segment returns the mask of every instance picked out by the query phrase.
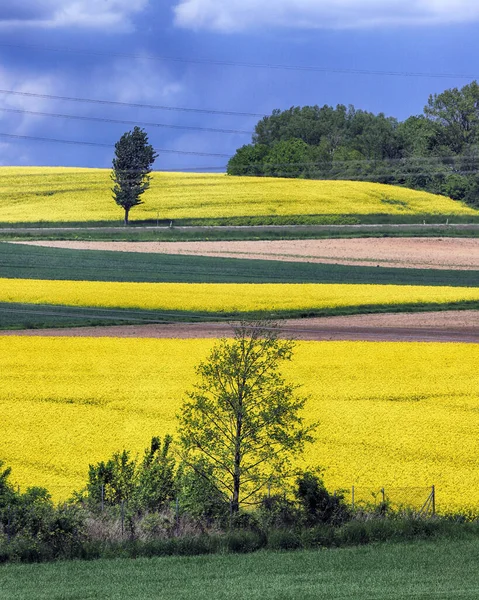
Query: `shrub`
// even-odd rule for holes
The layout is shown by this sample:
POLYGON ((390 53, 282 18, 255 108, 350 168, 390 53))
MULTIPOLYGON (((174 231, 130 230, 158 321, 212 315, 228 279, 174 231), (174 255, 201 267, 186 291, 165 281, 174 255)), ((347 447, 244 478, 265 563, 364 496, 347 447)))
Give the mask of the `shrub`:
POLYGON ((298 524, 301 520, 301 515, 300 511, 291 500, 284 495, 278 494, 263 498, 260 504, 258 513, 260 525, 265 529, 288 529, 298 524))
POLYGON ((275 550, 291 550, 298 549, 302 547, 302 543, 301 539, 299 535, 291 531, 285 530, 276 530, 269 533, 268 537, 267 544, 268 549, 275 550))
POLYGON ((296 495, 304 513, 305 521, 308 526, 312 526, 321 523, 325 523, 335 525, 339 525, 348 521, 351 517, 350 511, 344 502, 344 496, 340 493, 333 495, 328 492, 322 480, 318 475, 311 472, 304 472, 297 480, 297 486, 296 495))
POLYGON ((302 548, 311 549, 323 547, 329 548, 337 545, 337 539, 336 528, 330 525, 322 524, 309 529, 304 530, 301 535, 302 548))
POLYGON ((249 553, 257 551, 265 545, 265 540, 259 533, 250 531, 235 531, 226 534, 223 539, 222 546, 225 551, 229 553, 249 553))

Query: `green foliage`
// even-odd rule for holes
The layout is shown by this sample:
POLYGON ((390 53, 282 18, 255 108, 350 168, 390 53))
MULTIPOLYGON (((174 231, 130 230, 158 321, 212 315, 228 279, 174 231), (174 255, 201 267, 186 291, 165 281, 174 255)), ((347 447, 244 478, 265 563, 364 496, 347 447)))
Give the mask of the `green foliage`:
POLYGON ((176 497, 176 462, 171 452, 172 436, 166 435, 162 444, 159 437, 153 437, 149 448, 146 449, 141 463, 131 457, 129 451, 116 452, 106 463, 102 461, 94 465, 90 465, 85 499, 89 505, 98 509, 110 506, 118 506, 127 502, 131 508, 140 512, 157 511, 170 503, 176 497))
POLYGON ((268 154, 269 149, 266 145, 260 144, 255 145, 246 145, 237 150, 236 154, 230 159, 228 166, 228 172, 230 175, 247 176, 260 176, 264 174, 264 166, 263 164, 268 154))
POLYGON ((310 164, 313 160, 313 149, 301 139, 293 138, 288 140, 282 140, 277 142, 273 145, 264 161, 263 171, 266 176, 286 177, 284 178, 305 176, 308 172, 310 164))
POLYGON ((474 81, 461 89, 455 88, 430 96, 423 115, 412 116, 401 123, 381 113, 377 115, 345 105, 292 107, 286 111, 274 110, 272 114, 260 120, 256 126, 252 144, 241 148, 229 162, 227 173, 238 175, 264 175, 280 177, 303 177, 321 179, 355 179, 404 186, 446 195, 474 206, 479 205, 479 185, 477 181, 479 142, 479 84, 474 81))
POLYGON ((178 473, 179 503, 181 511, 209 526, 216 522, 222 524, 226 523, 230 513, 230 502, 227 496, 214 484, 214 470, 211 464, 201 456, 181 465, 178 473))
POLYGON ((89 470, 88 481, 86 489, 89 501, 95 505, 108 505, 113 506, 129 500, 131 497, 136 484, 136 462, 130 458, 130 453, 124 449, 122 452, 117 452, 105 463, 103 461, 95 465, 90 465, 89 470))
POLYGON ((4 462, 0 459, 0 509, 4 509, 11 501, 15 494, 13 486, 10 482, 9 478, 11 474, 11 468, 9 467, 4 468, 4 462))
POLYGON ((143 461, 139 467, 136 481, 136 485, 134 493, 134 504, 142 511, 157 511, 167 505, 175 499, 177 490, 175 481, 176 469, 176 462, 171 452, 172 436, 166 435, 162 444, 159 437, 153 437, 150 448, 145 451, 143 461))
POLYGON ((302 520, 302 515, 295 503, 284 494, 275 494, 263 498, 258 510, 260 523, 265 530, 281 529, 288 529, 296 527, 302 520))
POLYGON ((282 482, 290 467, 290 457, 301 452, 305 444, 312 440, 311 433, 315 426, 305 427, 301 415, 306 399, 296 395, 297 386, 287 383, 278 371, 282 362, 291 360, 294 344, 291 340, 279 340, 279 327, 272 322, 243 323, 235 329, 235 337, 233 341, 223 339, 214 347, 206 361, 197 368, 199 382, 188 395, 179 415, 180 442, 185 464, 196 465, 200 458, 210 471, 202 471, 206 478, 226 497, 230 498, 232 513, 238 512, 241 504, 255 501, 268 484, 282 482))
POLYGON ((440 94, 431 95, 424 110, 426 116, 432 121, 438 125, 438 140, 440 144, 448 148, 455 154, 459 154, 479 142, 479 84, 475 81, 461 89, 455 88, 447 90, 440 94))
POLYGON ((125 210, 125 224, 128 224, 128 217, 130 209, 142 203, 140 196, 149 188, 151 168, 157 156, 153 147, 149 144, 146 132, 136 125, 133 130, 122 135, 120 139, 115 145, 115 155, 111 177, 114 183, 112 190, 115 202, 125 210))
MULTIPOLYGON (((68 504, 55 506, 51 500, 50 495, 46 489, 37 487, 29 488, 23 493, 13 488, 8 481, 8 474, 3 480, 2 493, 0 497, 0 562, 5 560, 34 561, 72 558, 78 556, 85 537, 85 515, 81 507, 68 504)), ((2 473, 9 472, 9 468, 2 473)))
POLYGON ((348 508, 344 502, 344 497, 341 493, 331 494, 326 488, 320 476, 315 473, 307 471, 298 477, 297 484, 296 496, 304 512, 305 522, 307 526, 313 526, 319 524, 324 524, 339 525, 349 520, 351 516, 348 508))

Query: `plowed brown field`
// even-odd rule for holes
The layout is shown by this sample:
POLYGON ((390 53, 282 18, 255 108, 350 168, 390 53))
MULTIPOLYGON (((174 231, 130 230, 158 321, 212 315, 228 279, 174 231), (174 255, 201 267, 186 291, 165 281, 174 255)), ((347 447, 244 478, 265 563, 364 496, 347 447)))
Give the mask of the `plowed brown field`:
MULTIPOLYGON (((301 340, 353 340, 376 341, 423 341, 479 343, 479 311, 445 311, 428 313, 357 315, 351 316, 288 320, 282 322, 282 329, 285 336, 301 340)), ((82 327, 58 329, 3 331, 1 335, 111 337, 157 338, 208 338, 229 337, 233 331, 230 323, 187 323, 160 325, 135 325, 96 327, 82 327)))

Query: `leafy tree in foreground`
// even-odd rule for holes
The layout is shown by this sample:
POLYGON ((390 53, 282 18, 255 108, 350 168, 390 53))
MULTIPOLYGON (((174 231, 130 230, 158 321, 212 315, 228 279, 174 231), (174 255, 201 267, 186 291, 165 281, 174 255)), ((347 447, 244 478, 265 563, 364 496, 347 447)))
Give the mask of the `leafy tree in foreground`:
POLYGON ((113 160, 113 169, 111 177, 115 184, 112 189, 114 201, 125 210, 125 225, 128 225, 130 209, 144 202, 139 197, 150 187, 150 178, 151 168, 157 156, 153 147, 149 144, 146 132, 136 125, 133 130, 124 134, 115 145, 115 156, 113 160))
POLYGON ((176 491, 175 481, 176 473, 176 462, 171 452, 172 436, 166 435, 162 445, 160 437, 153 437, 151 443, 150 448, 145 451, 144 457, 142 462, 138 469, 138 474, 136 488, 134 495, 135 503, 139 509, 143 510, 152 511, 159 510, 175 499, 176 491))
POLYGON ((176 462, 171 452, 172 437, 167 434, 162 442, 159 437, 153 437, 150 445, 145 451, 144 456, 141 462, 131 456, 129 451, 116 452, 106 463, 102 461, 89 467, 88 482, 86 488, 86 496, 90 504, 97 507, 101 505, 114 506, 128 501, 138 511, 154 511, 159 510, 175 499, 176 493, 176 462))
POLYGON ((205 468, 200 475, 208 479, 231 503, 231 512, 238 512, 241 504, 255 501, 269 484, 282 482, 290 469, 290 458, 303 450, 305 443, 313 440, 311 434, 316 425, 305 427, 301 414, 307 399, 296 394, 298 386, 285 382, 279 371, 282 362, 291 360, 294 341, 279 339, 279 328, 273 323, 262 322, 258 324, 241 323, 236 329, 233 340, 222 339, 212 350, 207 360, 197 367, 199 382, 187 396, 179 416, 180 443, 185 463, 196 470, 203 464, 205 468))

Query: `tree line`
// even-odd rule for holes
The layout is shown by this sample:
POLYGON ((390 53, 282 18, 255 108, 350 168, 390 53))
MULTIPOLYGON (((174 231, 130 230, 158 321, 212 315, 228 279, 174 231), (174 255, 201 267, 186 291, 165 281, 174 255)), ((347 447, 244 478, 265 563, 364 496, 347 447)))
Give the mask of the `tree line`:
POLYGON ((228 164, 227 173, 231 175, 323 179, 361 180, 403 186, 445 195, 475 206, 479 205, 479 84, 475 81, 461 89, 455 88, 430 96, 422 114, 400 121, 396 118, 357 109, 353 105, 292 107, 287 110, 275 110, 257 123, 251 144, 239 148, 228 164))

